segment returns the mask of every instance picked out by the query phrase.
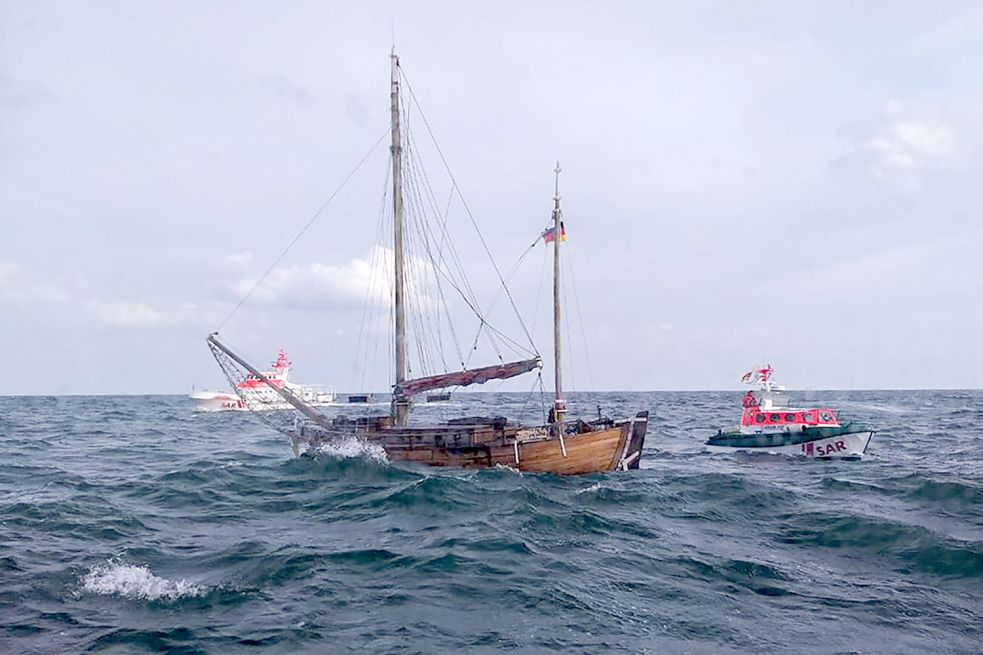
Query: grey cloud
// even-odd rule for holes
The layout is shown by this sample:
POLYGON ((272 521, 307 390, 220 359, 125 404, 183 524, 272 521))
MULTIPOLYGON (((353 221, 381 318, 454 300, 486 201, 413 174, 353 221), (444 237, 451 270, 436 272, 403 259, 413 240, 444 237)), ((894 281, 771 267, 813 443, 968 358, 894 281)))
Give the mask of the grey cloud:
POLYGON ((293 82, 284 76, 278 75, 263 80, 263 84, 277 93, 303 106, 307 106, 311 105, 315 102, 315 98, 308 89, 293 82))

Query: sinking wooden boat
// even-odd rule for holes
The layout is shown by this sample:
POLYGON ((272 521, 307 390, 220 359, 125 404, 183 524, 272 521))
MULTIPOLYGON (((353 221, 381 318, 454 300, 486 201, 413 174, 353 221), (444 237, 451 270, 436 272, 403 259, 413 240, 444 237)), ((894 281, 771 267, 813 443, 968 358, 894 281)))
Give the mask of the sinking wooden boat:
MULTIPOLYGON (((462 364, 462 369, 410 378, 407 362, 407 293, 415 291, 420 281, 407 285, 405 247, 418 241, 405 241, 403 172, 414 175, 412 166, 404 172, 404 146, 401 134, 400 66, 394 53, 391 70, 391 142, 392 166, 394 369, 393 398, 389 413, 381 416, 329 417, 294 394, 267 381, 276 393, 303 415, 303 419, 278 429, 288 435, 295 455, 312 452, 354 438, 382 447, 390 459, 441 467, 484 468, 503 466, 523 471, 572 475, 638 468, 648 424, 648 411, 640 411, 631 418, 616 420, 601 417, 590 421, 568 418, 563 388, 561 349, 561 292, 560 265, 561 245, 566 239, 559 197, 559 163, 556 168, 554 203, 550 225, 539 236, 544 243, 553 245, 554 396, 551 409, 541 425, 526 425, 500 417, 463 417, 440 424, 417 425, 409 420, 414 398, 430 393, 443 399, 444 390, 511 378, 541 369, 543 363, 527 330, 530 346, 528 358, 505 362, 496 348, 500 364, 472 368, 462 364)), ((263 374, 219 340, 216 332, 206 339, 213 354, 231 382, 238 372, 265 380, 263 374)), ((443 257, 433 257, 433 252, 445 247, 446 230, 431 246, 427 231, 423 229, 424 253, 430 259, 427 265, 439 271, 436 280, 451 279, 454 272, 443 257)), ((479 314, 475 297, 464 299, 480 320, 478 335, 502 335, 488 326, 487 318, 479 314)), ((408 206, 417 208, 426 203, 411 200, 408 206)), ((415 338, 428 335, 426 325, 415 338)), ((512 299, 499 273, 503 290, 512 299)), ((428 178, 418 175, 416 185, 428 178)), ((460 285, 453 288, 465 296, 460 285)), ((417 215, 411 225, 421 222, 417 215)), ((443 302, 445 293, 436 295, 443 302)))

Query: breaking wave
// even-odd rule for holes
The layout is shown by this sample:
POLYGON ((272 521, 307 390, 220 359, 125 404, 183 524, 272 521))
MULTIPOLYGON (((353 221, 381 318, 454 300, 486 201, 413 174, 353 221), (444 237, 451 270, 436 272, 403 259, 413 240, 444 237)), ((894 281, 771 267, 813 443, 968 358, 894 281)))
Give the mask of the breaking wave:
POLYGON ((203 587, 184 580, 170 580, 153 575, 147 566, 134 565, 119 561, 110 560, 89 570, 81 579, 82 588, 85 592, 102 595, 114 595, 130 599, 152 601, 162 600, 173 601, 181 598, 202 596, 206 591, 203 587))
POLYGON ((388 461, 385 451, 381 446, 367 442, 354 436, 348 436, 340 440, 319 446, 314 453, 315 456, 324 456, 341 459, 363 458, 383 463, 388 461))

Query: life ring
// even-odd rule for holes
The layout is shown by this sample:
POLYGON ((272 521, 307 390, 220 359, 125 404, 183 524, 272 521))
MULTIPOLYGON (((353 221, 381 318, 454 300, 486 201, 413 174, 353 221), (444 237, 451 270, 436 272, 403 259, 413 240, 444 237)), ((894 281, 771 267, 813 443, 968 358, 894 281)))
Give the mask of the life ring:
POLYGON ((819 420, 822 422, 833 422, 833 416, 831 412, 827 411, 824 411, 819 413, 819 420))

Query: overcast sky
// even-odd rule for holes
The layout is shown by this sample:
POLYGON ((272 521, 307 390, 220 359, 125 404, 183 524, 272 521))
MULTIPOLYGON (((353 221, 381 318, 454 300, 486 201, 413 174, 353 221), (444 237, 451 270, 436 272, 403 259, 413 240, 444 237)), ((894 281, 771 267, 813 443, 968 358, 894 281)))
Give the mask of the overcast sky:
MULTIPOLYGON (((983 383, 983 160, 983 6, 975 2, 493 2, 334 3, 324 2, 0 2, 0 393, 176 393, 223 383, 203 341, 388 128, 389 54, 394 35, 404 70, 499 266, 506 271, 549 222, 554 161, 561 160, 563 204, 580 313, 569 304, 574 389, 737 389, 739 376, 759 361, 774 364, 782 381, 794 388, 980 387, 983 383)), ((377 226, 388 155, 384 141, 252 299, 223 328, 222 335, 262 364, 283 344, 292 351, 297 380, 386 390, 388 368, 372 364, 364 381, 355 374, 365 288, 379 240, 377 226)), ((538 291, 548 249, 540 243, 510 282, 540 352, 551 353, 548 289, 538 291)), ((476 286, 487 299, 494 290, 494 272, 475 265, 476 286)), ((444 174, 439 159, 426 163, 434 178, 444 174)))

